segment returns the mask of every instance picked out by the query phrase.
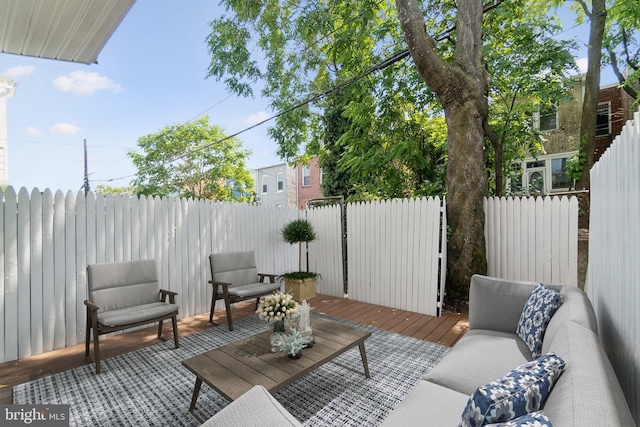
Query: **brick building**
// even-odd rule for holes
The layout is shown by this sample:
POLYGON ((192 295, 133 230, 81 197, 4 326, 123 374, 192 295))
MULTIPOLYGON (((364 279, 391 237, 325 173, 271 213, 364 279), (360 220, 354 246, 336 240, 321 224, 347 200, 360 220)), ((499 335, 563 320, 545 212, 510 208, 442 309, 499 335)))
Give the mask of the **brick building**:
MULTIPOLYGON (((522 180, 511 181, 510 186, 513 193, 532 194, 547 194, 566 191, 572 188, 573 182, 566 174, 567 161, 579 151, 580 126, 584 93, 583 77, 576 79, 572 92, 572 99, 549 111, 541 111, 533 115, 534 126, 544 132, 544 151, 526 158, 518 165, 522 173, 522 180)), ((630 96, 615 84, 602 87, 599 95, 595 157, 596 161, 621 131, 623 126, 632 116, 630 96)))
POLYGON ((252 170, 252 175, 255 181, 258 204, 285 206, 296 206, 300 209, 306 208, 306 201, 323 197, 321 187, 322 173, 318 164, 318 157, 312 157, 308 165, 298 164, 295 168, 286 163, 278 164, 252 170))
POLYGON ((317 156, 310 159, 309 165, 298 164, 296 169, 298 196, 298 207, 302 209, 306 208, 307 201, 314 199, 322 198, 323 194, 321 189, 322 177, 322 172, 319 166, 319 160, 317 156))

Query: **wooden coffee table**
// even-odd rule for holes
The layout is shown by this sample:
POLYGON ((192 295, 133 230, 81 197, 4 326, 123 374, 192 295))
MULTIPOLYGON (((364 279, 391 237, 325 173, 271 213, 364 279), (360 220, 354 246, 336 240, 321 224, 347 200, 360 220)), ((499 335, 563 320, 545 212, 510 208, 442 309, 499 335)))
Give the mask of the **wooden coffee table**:
POLYGON ((350 326, 316 316, 312 316, 312 325, 315 344, 312 348, 303 349, 301 358, 296 360, 290 358, 283 352, 271 353, 270 336, 272 332, 266 331, 190 358, 183 360, 182 364, 197 376, 189 410, 192 411, 195 407, 201 386, 203 381, 231 402, 256 385, 262 385, 272 394, 354 347, 359 346, 365 377, 370 378, 364 342, 372 333, 364 329, 350 326))

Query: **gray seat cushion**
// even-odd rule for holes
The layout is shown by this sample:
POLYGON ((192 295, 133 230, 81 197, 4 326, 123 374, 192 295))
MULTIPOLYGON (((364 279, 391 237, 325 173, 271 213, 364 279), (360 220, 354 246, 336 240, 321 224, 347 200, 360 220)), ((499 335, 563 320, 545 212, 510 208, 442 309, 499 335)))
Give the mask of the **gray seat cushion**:
POLYGON ((487 330, 475 329, 467 332, 440 362, 424 378, 429 381, 452 389, 469 396, 479 387, 504 376, 513 368, 531 360, 531 353, 525 343, 514 333, 509 333, 487 330))
POLYGON ((303 425, 284 409, 279 402, 274 399, 263 386, 257 385, 252 388, 201 425, 203 427, 237 427, 241 426, 264 427, 272 427, 276 426, 280 427, 293 426, 300 427, 303 425))
POLYGON ((210 262, 212 274, 212 280, 219 282, 228 283, 232 285, 246 285, 256 282, 258 278, 258 273, 256 264, 254 251, 246 252, 217 253, 210 255, 210 262))
POLYGON ((98 306, 104 312, 147 304, 159 301, 159 285, 155 260, 142 260, 97 264, 89 265, 87 269, 88 275, 88 299, 98 306))
POLYGON ((179 305, 160 302, 155 302, 147 304, 116 310, 106 312, 98 313, 98 320, 100 324, 111 327, 127 325, 140 322, 151 319, 168 315, 174 312, 177 314, 179 305))
POLYGON ((564 298, 564 302, 558 309, 550 320, 545 332, 542 350, 543 354, 549 352, 550 345, 559 329, 568 321, 572 321, 581 325, 597 333, 597 322, 594 310, 585 292, 573 286, 564 286, 561 291, 564 298))
POLYGON ((461 419, 462 413, 469 399, 468 395, 454 391, 427 381, 421 380, 390 414, 382 423, 380 427, 422 427, 426 426, 435 427, 456 427, 461 419))
MULTIPOLYGON (((268 293, 274 291, 279 290, 281 285, 278 283, 264 283, 259 282, 243 285, 233 286, 229 287, 229 294, 232 296, 245 297, 249 297, 255 295, 268 293)), ((220 286, 218 291, 221 296, 222 293, 222 289, 220 286)))

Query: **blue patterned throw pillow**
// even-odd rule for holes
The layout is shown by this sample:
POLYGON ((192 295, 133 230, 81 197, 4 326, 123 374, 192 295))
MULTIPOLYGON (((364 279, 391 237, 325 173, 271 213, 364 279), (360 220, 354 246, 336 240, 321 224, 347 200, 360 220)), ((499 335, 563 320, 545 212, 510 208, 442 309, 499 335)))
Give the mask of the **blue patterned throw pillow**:
POLYGON ((485 386, 479 387, 471 396, 463 413, 459 427, 478 427, 486 424, 507 422, 524 415, 539 411, 556 381, 563 371, 565 366, 564 360, 552 352, 518 367, 502 378, 491 382, 485 386))
POLYGON ((541 411, 538 411, 533 413, 527 414, 510 421, 502 423, 494 424, 487 424, 486 427, 553 427, 548 417, 541 411))
POLYGON ((563 296, 559 293, 553 290, 547 288, 539 283, 529 296, 528 300, 523 309, 517 328, 516 333, 526 344, 530 350, 533 358, 538 357, 541 353, 544 335, 547 326, 552 316, 561 305, 563 301, 563 296))

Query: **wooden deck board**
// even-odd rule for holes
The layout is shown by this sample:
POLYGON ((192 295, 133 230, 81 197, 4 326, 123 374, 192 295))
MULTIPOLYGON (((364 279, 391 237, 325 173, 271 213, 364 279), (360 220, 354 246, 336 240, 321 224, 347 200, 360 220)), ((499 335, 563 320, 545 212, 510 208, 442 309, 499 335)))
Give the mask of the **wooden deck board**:
MULTIPOLYGON (((441 318, 340 298, 322 295, 308 301, 313 311, 409 336, 450 346, 454 345, 468 328, 468 316, 445 312, 441 318)), ((5 385, 0 390, 0 404, 12 404, 12 386, 89 364, 84 355, 84 343, 74 346, 0 364, 0 385, 5 385)), ((157 335, 157 326, 107 337, 100 337, 100 351, 104 359, 159 343, 157 335)), ((178 328, 181 337, 212 327, 208 320, 208 312, 203 314, 180 320, 178 328)), ((237 304, 232 308, 234 320, 254 316, 254 303, 237 304)), ((214 327, 226 328, 226 316, 224 310, 214 312, 214 327)), ((173 339, 171 328, 165 328, 164 335, 169 342, 173 339)))

